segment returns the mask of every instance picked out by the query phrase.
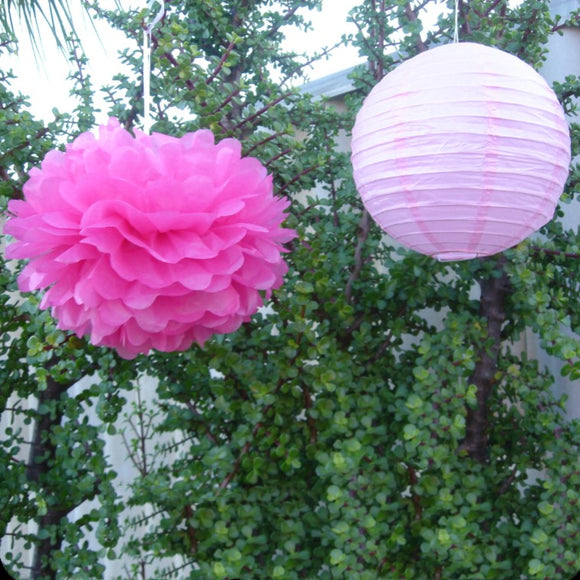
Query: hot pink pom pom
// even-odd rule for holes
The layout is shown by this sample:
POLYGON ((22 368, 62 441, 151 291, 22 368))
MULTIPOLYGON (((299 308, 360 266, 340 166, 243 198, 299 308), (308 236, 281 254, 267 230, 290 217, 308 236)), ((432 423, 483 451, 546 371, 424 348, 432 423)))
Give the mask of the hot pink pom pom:
POLYGON ((31 259, 18 279, 21 291, 46 290, 40 308, 51 308, 60 328, 73 331, 80 336, 89 334, 92 344, 116 348, 122 357, 132 358, 153 348, 163 351, 185 350, 195 342, 202 345, 211 335, 233 332, 262 306, 261 289, 267 294, 281 285, 287 267, 282 258, 283 244, 295 237, 295 231, 281 228, 288 202, 273 196, 272 179, 257 158, 241 158, 241 143, 228 138, 215 145, 212 131, 202 130, 177 138, 159 134, 147 135, 137 130, 134 138, 113 119, 105 126, 100 127, 98 136, 83 132, 64 152, 50 151, 39 169, 33 169, 24 188, 25 201, 10 201, 9 210, 13 215, 4 229, 17 240, 6 249, 9 259, 31 259))

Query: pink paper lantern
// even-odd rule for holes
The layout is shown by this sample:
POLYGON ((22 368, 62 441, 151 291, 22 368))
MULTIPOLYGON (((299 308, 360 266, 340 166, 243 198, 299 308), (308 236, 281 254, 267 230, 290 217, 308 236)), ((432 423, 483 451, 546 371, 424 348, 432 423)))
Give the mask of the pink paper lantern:
POLYGON ((21 291, 46 290, 40 308, 50 308, 59 328, 90 336, 91 343, 116 348, 121 356, 129 359, 153 349, 172 351, 188 349, 194 342, 202 344, 212 335, 233 332, 262 306, 261 290, 267 295, 281 284, 288 267, 282 259, 283 243, 295 238, 295 232, 281 227, 288 202, 273 195, 272 179, 258 159, 241 156, 241 145, 236 139, 226 139, 215 145, 213 133, 204 129, 179 138, 135 131, 135 137, 122 128, 114 118, 96 134, 83 133, 64 151, 50 151, 39 169, 33 169, 24 188, 25 201, 10 201, 9 210, 14 216, 6 222, 5 231, 17 240, 6 249, 9 258, 30 260, 18 279, 21 291))
POLYGON ((385 77, 369 94, 357 116, 352 139, 352 160, 356 186, 368 211, 384 230, 403 245, 441 260, 460 260, 491 255, 513 246, 527 237, 551 219, 567 178, 571 152, 569 131, 562 108, 552 90, 535 70, 514 56, 496 49, 472 43, 454 43, 429 50, 403 63, 385 77))

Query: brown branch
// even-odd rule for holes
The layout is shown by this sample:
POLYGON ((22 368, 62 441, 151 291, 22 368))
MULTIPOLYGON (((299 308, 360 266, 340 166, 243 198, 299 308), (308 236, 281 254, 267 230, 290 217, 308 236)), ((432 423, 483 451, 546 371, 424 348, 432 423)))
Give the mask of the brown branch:
POLYGON ((214 70, 206 80, 205 82, 208 86, 215 79, 222 69, 227 59, 237 44, 233 41, 231 41, 222 57, 220 61, 214 70))
MULTIPOLYGON (((164 52, 162 55, 169 63, 175 67, 179 66, 178 62, 172 54, 168 52, 164 52)), ((193 91, 195 89, 195 85, 191 79, 186 79, 185 83, 189 89, 193 91)), ((157 38, 152 34, 151 37, 151 41, 154 46, 157 46, 158 44, 157 38)))
POLYGON ((347 302, 351 302, 352 298, 352 288, 361 271, 363 264, 363 249, 370 231, 370 217, 367 210, 363 209, 362 215, 358 227, 358 236, 357 245, 355 249, 354 260, 355 264, 345 287, 345 295, 347 302))
POLYGON ((190 561, 186 562, 180 566, 172 565, 172 568, 164 573, 163 578, 179 577, 176 573, 188 567, 192 567, 193 566, 197 563, 193 560, 190 561))
POLYGON ((486 9, 483 15, 482 14, 478 14, 481 18, 485 17, 485 18, 489 17, 491 13, 500 3, 505 2, 505 0, 494 0, 486 9))
POLYGON ((146 476, 148 472, 147 459, 147 449, 146 447, 147 443, 146 430, 144 426, 144 421, 143 406, 141 398, 140 388, 137 388, 137 392, 138 416, 140 431, 138 435, 139 438, 140 450, 142 458, 143 471, 142 476, 146 476))
POLYGON ((220 484, 218 489, 216 493, 216 496, 220 494, 229 484, 239 469, 241 462, 243 458, 248 452, 252 446, 253 440, 259 430, 262 426, 262 422, 258 422, 254 427, 251 434, 252 436, 244 445, 233 466, 232 469, 220 484))
POLYGON ((4 159, 8 156, 16 152, 31 146, 32 140, 36 140, 40 139, 48 133, 48 128, 44 127, 37 132, 32 138, 31 140, 27 140, 20 144, 4 152, 0 156, 0 160, 4 159))
POLYGON ((288 20, 294 15, 299 8, 306 6, 306 3, 302 3, 302 5, 298 4, 293 7, 286 12, 282 17, 282 21, 278 23, 278 24, 274 26, 266 33, 266 37, 270 38, 274 37, 281 27, 287 24, 288 20))
POLYGON ((580 259, 580 254, 577 253, 565 252, 557 250, 547 249, 536 246, 532 246, 531 248, 534 253, 543 253, 549 255, 553 255, 555 256, 560 255, 569 258, 580 259))
POLYGON ((567 475, 562 477, 560 481, 563 483, 565 482, 570 478, 574 476, 574 477, 580 475, 580 470, 577 470, 573 472, 568 474, 567 475))
MULTIPOLYGON (((416 13, 411 6, 409 1, 405 6, 404 10, 406 18, 411 22, 417 21, 418 17, 416 13)), ((428 49, 420 34, 417 34, 417 38, 416 42, 417 48, 419 52, 424 52, 428 50, 428 49)))
POLYGON ((417 475, 415 470, 409 465, 407 469, 409 476, 409 484, 411 488, 411 497, 415 512, 415 516, 414 517, 415 521, 421 520, 422 516, 422 508, 419 496, 415 492, 413 488, 417 485, 418 481, 417 475))
POLYGON ((461 28, 464 35, 469 36, 473 33, 472 32, 471 25, 469 24, 468 15, 470 7, 464 0, 459 0, 458 8, 461 21, 461 28))
POLYGON ((337 188, 333 173, 333 165, 332 158, 333 160, 332 150, 334 143, 334 141, 325 130, 325 139, 327 150, 328 160, 325 165, 326 169, 327 180, 330 186, 330 192, 332 203, 333 224, 335 228, 340 228, 340 222, 339 213, 337 205, 337 188))
POLYGON ((146 523, 153 518, 158 515, 165 512, 165 508, 162 508, 158 510, 151 513, 138 518, 138 517, 133 518, 131 521, 134 526, 141 526, 145 523, 146 523))
POLYGON ((572 27, 576 27, 580 25, 580 14, 576 14, 571 20, 566 20, 559 24, 555 24, 551 29, 551 33, 556 32, 565 28, 572 27))
POLYGON ((500 496, 504 494, 508 489, 515 479, 517 475, 518 470, 517 467, 514 467, 509 477, 503 482, 498 491, 498 496, 500 496))
POLYGON ((220 111, 232 101, 239 93, 241 89, 241 87, 236 87, 220 105, 213 110, 211 114, 214 115, 220 111))
MULTIPOLYGON (((241 451, 234 464, 232 469, 220 484, 216 493, 216 496, 220 494, 222 490, 226 488, 239 470, 243 457, 248 453, 258 432, 263 425, 263 424, 260 420, 253 428, 250 439, 245 443, 241 451)), ((273 403, 272 403, 264 407, 263 413, 264 417, 273 407, 273 403)), ((280 379, 274 392, 277 393, 282 388, 284 381, 280 379)), ((297 358, 297 353, 293 358, 290 364, 293 364, 297 358)), ((297 343, 300 343, 302 335, 297 336, 297 343)))
POLYGON ((244 155, 249 155, 251 152, 260 147, 277 138, 277 137, 284 136, 286 132, 277 132, 275 133, 270 135, 266 138, 253 145, 251 148, 246 151, 245 151, 244 155))
MULTIPOLYGON (((522 39, 528 39, 534 28, 538 19, 538 10, 533 8, 530 18, 526 21, 526 26, 522 35, 522 39)), ((526 48, 523 44, 518 51, 517 56, 521 58, 525 53, 525 48, 526 48)))
POLYGON ((357 316, 357 317, 351 326, 349 326, 346 332, 350 335, 351 334, 356 330, 358 330, 362 324, 362 323, 365 319, 365 315, 366 314, 362 313, 357 316))
POLYGON ((373 357, 374 362, 378 361, 387 349, 392 343, 394 335, 390 329, 386 339, 381 343, 373 357))
POLYGON ((183 509, 183 517, 186 521, 186 532, 190 542, 191 548, 191 553, 194 554, 197 552, 198 544, 196 529, 187 522, 193 518, 193 510, 190 505, 186 505, 183 509))
POLYGON ((130 131, 134 124, 138 114, 140 105, 143 97, 143 90, 142 87, 139 91, 137 98, 133 102, 133 104, 125 121, 123 127, 124 125, 125 130, 130 131))
POLYGON ((196 438, 197 434, 181 439, 178 441, 173 440, 171 444, 164 445, 160 448, 162 453, 169 453, 174 449, 178 448, 189 441, 197 439, 196 438))
POLYGON ((125 435, 124 431, 121 431, 121 435, 125 448, 132 463, 136 470, 142 475, 143 475, 142 469, 134 455, 126 438, 125 435))
MULTIPOLYGON (((208 438, 214 445, 218 445, 218 441, 211 431, 208 425, 200 420, 202 422, 205 428, 205 434, 208 438)), ((201 417, 201 415, 195 406, 191 401, 187 401, 186 404, 188 408, 192 413, 195 417, 201 417)))
MULTIPOLYGON (((367 39, 362 28, 357 21, 353 19, 352 22, 356 27, 362 39, 362 41, 369 53, 373 55, 377 62, 381 60, 383 55, 374 49, 375 48, 367 39)), ((371 61, 371 67, 373 70, 373 72, 376 72, 373 66, 373 61, 371 61)), ((376 77, 376 73, 374 76, 376 77)))
POLYGON ((294 91, 289 91, 263 107, 248 117, 247 117, 234 126, 233 130, 239 129, 247 123, 254 121, 270 109, 281 102, 294 93, 294 91))
POLYGON ((309 411, 313 406, 312 398, 309 390, 306 385, 302 385, 302 389, 303 393, 305 409, 306 409, 307 423, 309 428, 310 434, 310 438, 309 443, 312 444, 316 443, 317 439, 317 432, 316 423, 313 417, 309 413, 309 411))
POLYGON ((283 186, 279 188, 278 193, 279 194, 303 177, 321 166, 319 163, 315 165, 305 169, 298 174, 288 182, 283 185, 283 186))
POLYGON ((140 389, 137 389, 137 415, 138 423, 137 427, 130 416, 126 419, 136 437, 139 447, 139 453, 137 455, 133 453, 123 431, 121 434, 125 447, 134 466, 143 478, 149 473, 147 462, 147 451, 146 446, 148 439, 151 426, 154 419, 151 415, 148 421, 145 421, 140 393, 140 389))
POLYGON ((286 148, 276 155, 274 156, 264 163, 265 166, 267 166, 284 156, 291 152, 293 150, 290 148, 286 148))
MULTIPOLYGON (((282 79, 279 84, 282 86, 285 86, 287 82, 300 72, 304 70, 312 64, 319 61, 324 57, 330 55, 335 49, 344 44, 344 40, 340 40, 332 46, 324 48, 321 52, 315 54, 310 58, 304 62, 300 64, 288 73, 282 79)), ((299 56, 305 56, 304 54, 299 56)))

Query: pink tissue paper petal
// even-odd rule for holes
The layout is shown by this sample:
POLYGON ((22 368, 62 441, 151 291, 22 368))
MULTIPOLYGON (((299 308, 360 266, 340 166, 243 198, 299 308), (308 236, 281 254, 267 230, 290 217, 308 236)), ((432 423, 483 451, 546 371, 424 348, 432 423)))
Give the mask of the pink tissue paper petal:
POLYGON ((167 352, 186 350, 194 343, 202 345, 213 335, 234 332, 263 305, 261 290, 267 296, 282 284, 287 267, 281 256, 287 251, 282 244, 295 238, 295 232, 282 227, 288 202, 273 196, 272 178, 256 158, 241 158, 241 143, 231 138, 216 144, 212 131, 200 130, 178 138, 155 133, 150 136, 135 129, 134 136, 121 127, 113 117, 95 133, 82 133, 63 151, 50 151, 39 168, 34 168, 24 188, 24 201, 11 200, 5 232, 15 238, 6 251, 10 259, 29 259, 18 281, 21 291, 45 290, 40 308, 50 308, 61 329, 88 336, 93 344, 115 348, 127 360, 154 349, 167 352))

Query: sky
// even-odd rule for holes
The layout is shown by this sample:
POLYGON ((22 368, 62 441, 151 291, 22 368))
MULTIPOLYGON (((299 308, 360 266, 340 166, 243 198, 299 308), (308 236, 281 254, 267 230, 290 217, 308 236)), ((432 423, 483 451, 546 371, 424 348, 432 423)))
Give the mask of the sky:
MULTIPOLYGON (((33 114, 47 121, 53 118, 52 109, 57 108, 63 112, 73 110, 74 103, 69 94, 71 83, 66 80, 70 70, 65 56, 59 52, 45 26, 46 41, 43 45, 43 58, 40 63, 28 41, 21 42, 18 55, 10 57, 0 56, 0 66, 5 69, 12 68, 17 76, 12 86, 29 97, 33 114)), ((88 69, 95 89, 111 83, 112 76, 122 70, 116 51, 123 46, 126 40, 121 32, 111 29, 106 23, 97 21, 98 36, 88 17, 80 7, 80 2, 71 2, 75 19, 89 62, 88 69)), ((313 29, 307 32, 287 28, 286 48, 300 52, 312 52, 335 45, 344 34, 357 32, 354 24, 347 22, 348 12, 359 0, 323 0, 321 11, 303 11, 304 15, 311 20, 313 29)), ((350 67, 361 61, 354 47, 341 47, 334 50, 329 58, 321 60, 310 69, 309 80, 314 80, 350 67)), ((125 7, 146 7, 149 0, 117 0, 125 7)), ((113 7, 116 0, 100 0, 100 5, 105 8, 113 7)), ((106 109, 96 116, 98 122, 106 121, 106 109)), ((435 22, 437 16, 433 13, 431 19, 435 22)), ((564 2, 580 0, 556 0, 564 2)), ((27 38, 27 33, 23 31, 23 38, 27 38)), ((515 4, 522 0, 511 0, 515 4)))
MULTIPOLYGON (((47 41, 43 43, 43 58, 40 63, 28 42, 22 42, 17 55, 0 57, 1 68, 12 68, 17 77, 11 86, 29 97, 33 113, 46 121, 53 119, 52 109, 57 108, 64 112, 75 107, 68 93, 71 85, 66 79, 70 68, 65 57, 61 54, 45 28, 47 41)), ((97 22, 98 37, 86 14, 79 10, 75 17, 85 50, 89 59, 89 70, 95 88, 108 84, 115 73, 121 70, 116 51, 123 46, 124 34, 109 28, 105 23, 97 22)), ((346 23, 348 11, 356 4, 356 0, 323 0, 323 11, 304 11, 312 22, 313 30, 307 33, 292 31, 286 39, 287 47, 300 52, 306 47, 312 51, 336 44, 344 33, 354 32, 354 25, 346 23)), ((321 61, 310 70, 310 81, 349 67, 360 61, 355 49, 343 47, 335 50, 329 58, 321 61)), ((147 0, 121 0, 122 6, 147 6, 147 0)), ((113 0, 101 0, 101 6, 107 7, 113 4, 113 0)), ((105 120, 106 112, 102 112, 97 118, 100 123, 105 120)))

